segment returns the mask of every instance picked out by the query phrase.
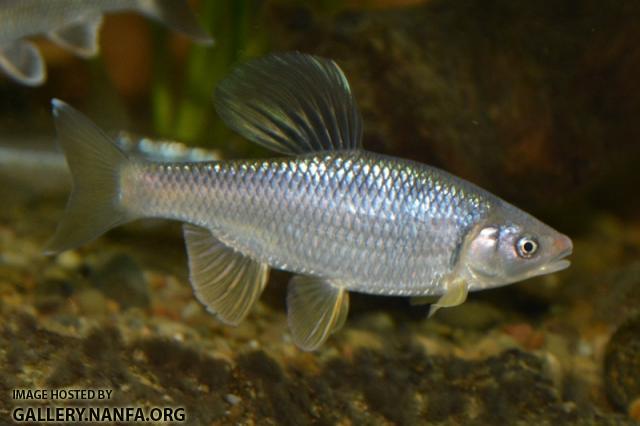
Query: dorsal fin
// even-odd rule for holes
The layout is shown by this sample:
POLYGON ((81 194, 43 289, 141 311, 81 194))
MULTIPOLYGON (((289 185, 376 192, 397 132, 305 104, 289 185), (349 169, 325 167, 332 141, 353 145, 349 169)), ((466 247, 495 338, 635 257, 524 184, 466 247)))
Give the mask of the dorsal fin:
POLYGON ((357 149, 361 147, 362 125, 360 113, 346 78, 336 63, 330 60, 297 52, 272 55, 249 62, 237 68, 224 80, 220 83, 215 92, 215 105, 218 113, 226 124, 243 136, 269 149, 286 154, 300 154, 319 151, 357 149))

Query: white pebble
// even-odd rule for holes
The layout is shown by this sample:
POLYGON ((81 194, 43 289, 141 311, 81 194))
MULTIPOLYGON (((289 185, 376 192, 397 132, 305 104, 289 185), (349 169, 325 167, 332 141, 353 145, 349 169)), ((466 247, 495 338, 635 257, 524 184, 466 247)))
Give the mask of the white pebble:
POLYGON ((234 405, 236 405, 242 401, 242 399, 238 396, 234 394, 227 394, 225 395, 225 399, 229 404, 234 405))
POLYGON ((580 340, 578 344, 577 351, 580 356, 586 357, 590 357, 593 355, 594 351, 592 345, 588 342, 584 340, 580 340))

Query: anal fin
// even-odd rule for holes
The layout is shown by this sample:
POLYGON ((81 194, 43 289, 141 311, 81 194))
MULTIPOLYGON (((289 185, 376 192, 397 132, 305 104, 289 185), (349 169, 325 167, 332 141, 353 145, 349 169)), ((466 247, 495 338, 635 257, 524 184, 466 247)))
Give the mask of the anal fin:
POLYGON ((223 244, 213 236, 209 230, 196 226, 185 224, 183 228, 189 261, 190 279, 196 296, 200 302, 204 304, 209 312, 216 314, 219 319, 227 324, 236 325, 242 321, 259 298, 267 282, 269 270, 268 265, 256 261, 223 244))
POLYGON ((451 280, 448 284, 446 292, 435 303, 430 306, 428 317, 432 317, 440 308, 445 308, 457 306, 465 302, 468 294, 468 286, 466 281, 460 278, 456 278, 451 280))
POLYGON ((311 351, 316 349, 334 332, 341 328, 346 320, 349 306, 349 295, 347 290, 337 286, 325 279, 307 276, 295 276, 289 283, 287 299, 288 323, 295 344, 303 350, 311 351))
POLYGON ((71 51, 78 56, 85 58, 89 58, 95 56, 99 50, 99 44, 98 39, 102 21, 102 15, 94 15, 53 31, 48 34, 49 39, 62 47, 71 51))
POLYGON ((37 86, 43 83, 46 79, 46 70, 44 61, 39 50, 33 43, 22 40, 18 40, 6 45, 0 46, 0 68, 11 78, 20 83, 30 86, 37 86))

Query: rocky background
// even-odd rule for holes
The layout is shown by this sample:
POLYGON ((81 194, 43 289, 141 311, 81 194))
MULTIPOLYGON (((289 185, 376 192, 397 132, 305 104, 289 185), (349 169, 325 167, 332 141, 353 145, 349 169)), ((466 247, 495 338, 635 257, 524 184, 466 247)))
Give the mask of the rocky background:
MULTIPOLYGON (((319 8, 320 2, 271 1, 258 4, 260 34, 268 33, 269 51, 298 50, 331 57, 344 69, 363 111, 367 148, 434 164, 477 183, 569 234, 576 244, 570 270, 472 296, 463 306, 442 310, 428 321, 425 307, 413 307, 404 299, 354 295, 347 326, 314 354, 298 351, 287 335, 284 298, 288 274, 275 272, 260 303, 243 324, 235 328, 221 325, 198 304, 189 289, 183 245, 177 225, 147 222, 125 226, 82 248, 53 257, 41 256, 41 248, 52 233, 65 201, 61 197, 1 184, 0 235, 0 419, 7 419, 16 402, 9 397, 13 388, 113 388, 112 406, 184 406, 191 424, 594 424, 637 424, 640 420, 640 210, 638 199, 640 144, 636 115, 640 108, 640 2, 462 0, 354 2, 319 8)), ((19 129, 23 116, 45 129, 50 123, 46 105, 51 95, 83 102, 89 112, 100 98, 105 111, 88 114, 106 122, 120 123, 118 101, 111 102, 100 84, 112 84, 126 101, 124 110, 139 109, 133 128, 154 132, 147 110, 153 78, 149 58, 137 65, 145 72, 134 73, 116 50, 105 49, 103 66, 51 55, 51 84, 35 93, 3 82, 0 103, 2 129, 19 129)), ((102 44, 118 39, 118 27, 140 31, 141 39, 152 36, 143 18, 109 18, 102 44)), ((175 56, 180 58, 185 47, 174 41, 175 56)), ((151 41, 136 47, 143 52, 154 47, 151 41)), ((229 133, 226 144, 243 144, 229 133)))

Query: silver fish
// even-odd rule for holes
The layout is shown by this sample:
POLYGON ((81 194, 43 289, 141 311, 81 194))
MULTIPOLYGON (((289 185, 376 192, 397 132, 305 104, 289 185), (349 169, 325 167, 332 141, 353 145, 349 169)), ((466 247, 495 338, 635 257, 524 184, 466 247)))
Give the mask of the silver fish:
POLYGON ((345 76, 333 61, 298 53, 268 56, 237 68, 216 90, 215 100, 218 113, 227 124, 248 139, 288 156, 282 158, 209 162, 155 163, 128 158, 89 120, 59 100, 52 101, 57 130, 73 176, 74 188, 65 214, 47 250, 57 253, 92 240, 112 227, 142 217, 172 218, 183 222, 192 285, 198 299, 225 323, 237 324, 246 316, 265 286, 270 268, 284 269, 296 274, 287 287, 288 321, 293 341, 304 350, 314 350, 346 321, 350 292, 416 297, 439 296, 434 309, 462 304, 469 291, 501 286, 538 275, 559 271, 570 265, 564 258, 573 251, 571 240, 522 211, 482 189, 444 171, 426 165, 365 151, 361 146, 362 130, 361 117, 345 76))
POLYGON ((167 139, 154 139, 146 137, 140 137, 125 131, 120 131, 116 139, 116 143, 128 156, 138 156, 150 160, 162 162, 187 162, 214 161, 222 159, 218 151, 194 147, 190 147, 178 141, 167 139))
MULTIPOLYGON (((23 190, 26 189, 33 193, 42 194, 58 194, 68 191, 70 184, 70 176, 64 155, 60 152, 38 148, 26 148, 22 140, 9 143, 4 139, 0 144, 0 180, 7 181, 23 190)), ((123 131, 116 136, 115 143, 129 156, 138 156, 145 159, 162 162, 193 161, 215 161, 221 158, 218 152, 206 149, 189 147, 177 141, 162 139, 153 139, 146 137, 137 137, 128 132, 123 131)), ((39 146, 45 146, 52 141, 45 140, 38 143, 39 146)))
POLYGON ((95 56, 98 52, 98 38, 103 14, 124 11, 137 12, 163 23, 201 43, 211 44, 213 40, 199 25, 190 10, 185 0, 0 0, 0 69, 15 81, 30 86, 41 85, 46 79, 46 71, 44 61, 37 47, 23 38, 39 35, 46 35, 49 39, 79 56, 87 58, 95 56))

